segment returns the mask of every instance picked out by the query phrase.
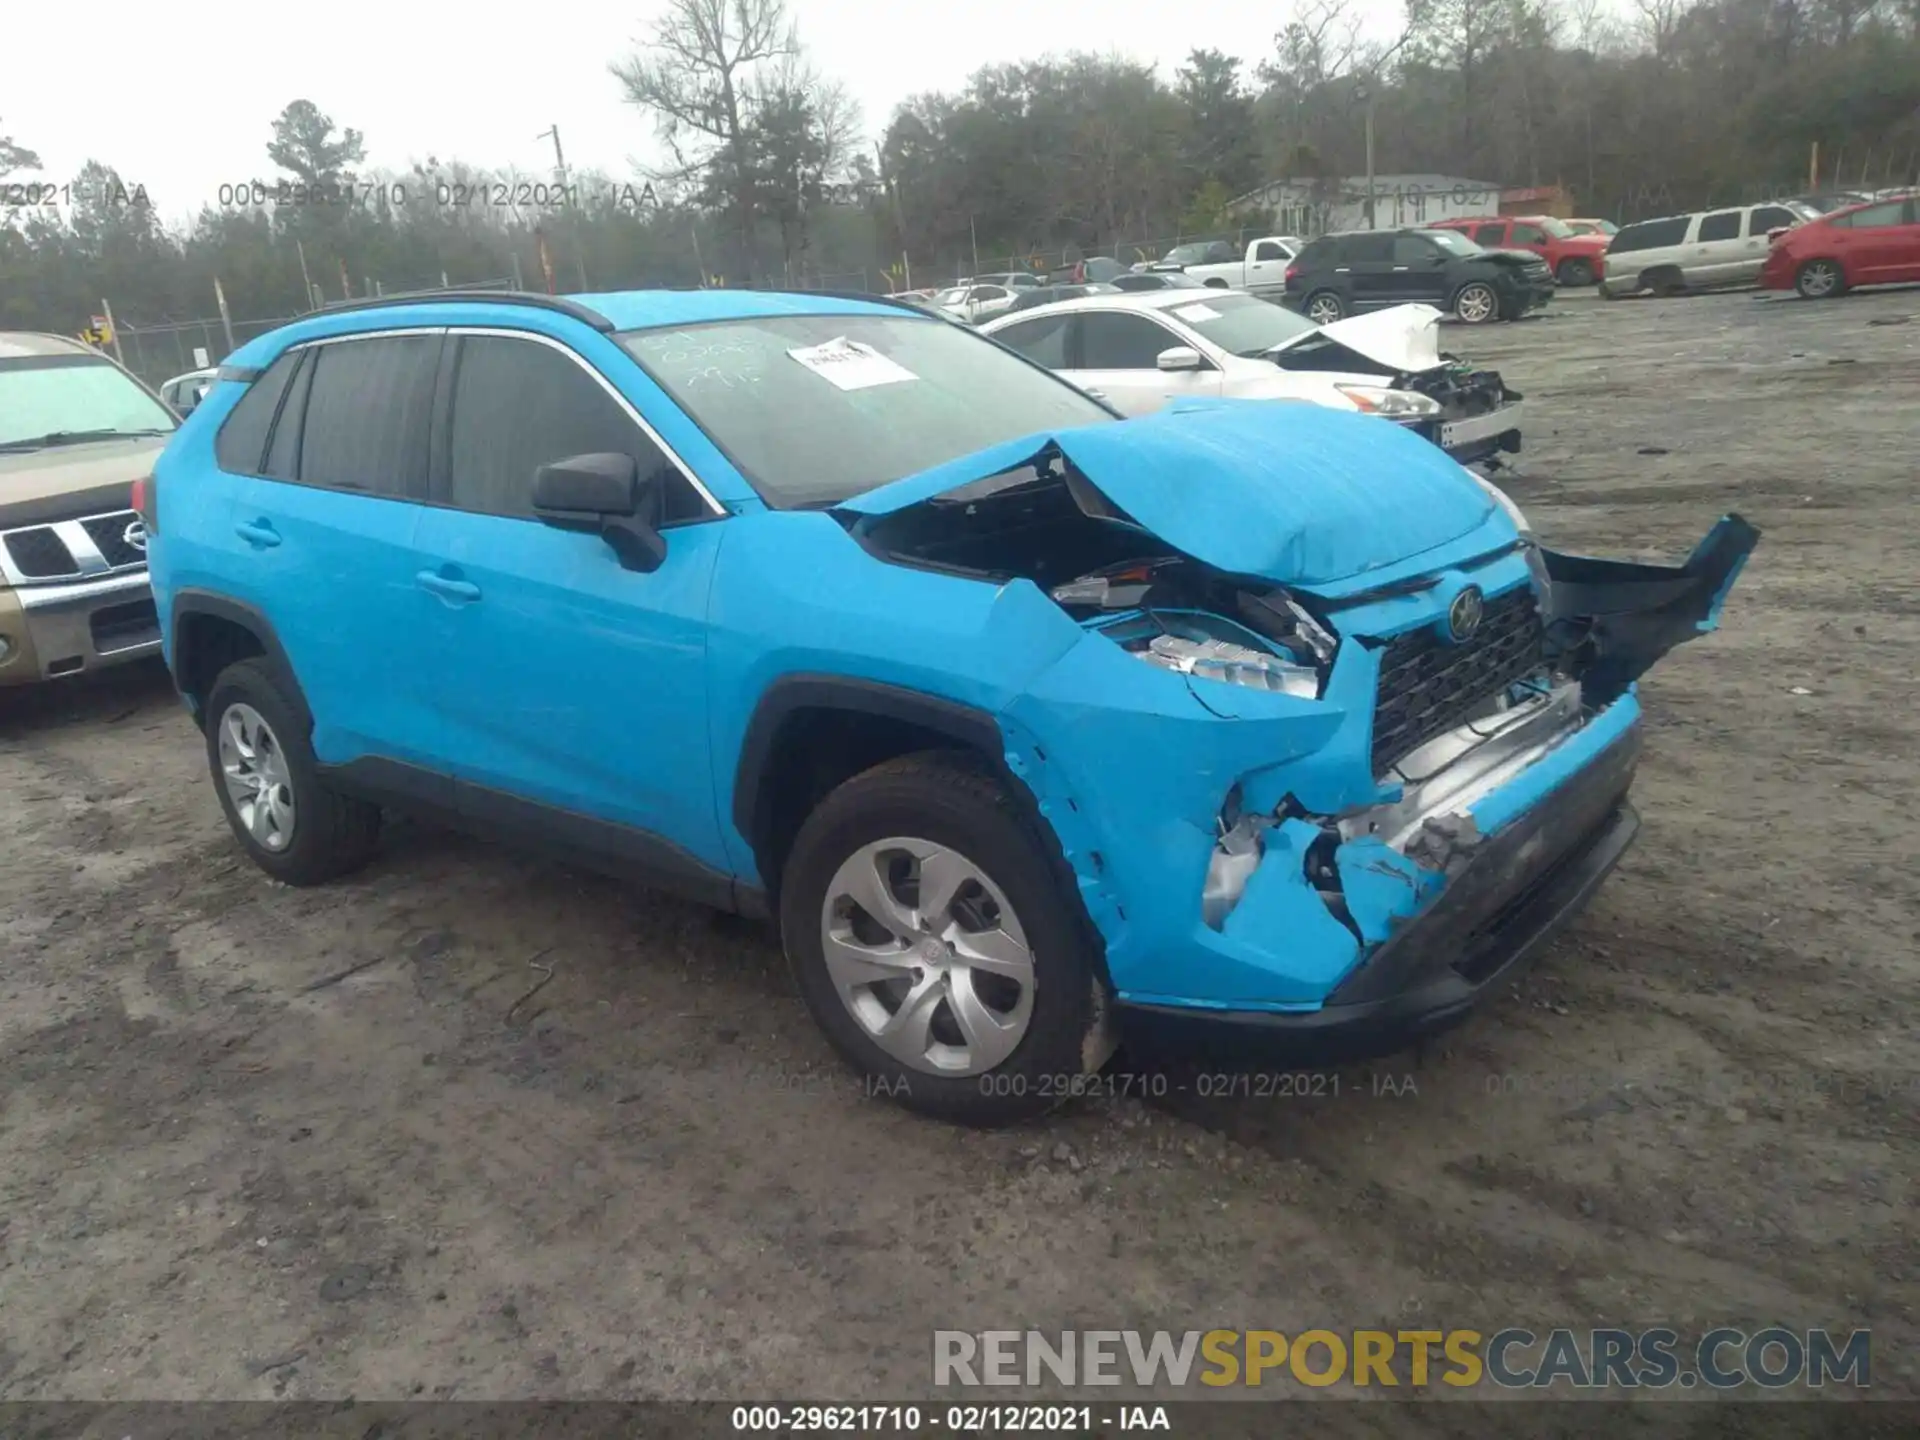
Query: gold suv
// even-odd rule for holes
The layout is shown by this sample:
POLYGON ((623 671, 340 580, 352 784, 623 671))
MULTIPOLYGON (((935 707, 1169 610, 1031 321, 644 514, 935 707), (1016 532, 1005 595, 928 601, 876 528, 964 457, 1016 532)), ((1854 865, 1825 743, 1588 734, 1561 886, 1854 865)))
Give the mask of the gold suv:
POLYGON ((77 674, 157 653, 161 641, 147 573, 145 529, 130 502, 131 482, 146 475, 180 421, 154 393, 108 357, 76 340, 45 334, 0 332, 0 687, 77 674))

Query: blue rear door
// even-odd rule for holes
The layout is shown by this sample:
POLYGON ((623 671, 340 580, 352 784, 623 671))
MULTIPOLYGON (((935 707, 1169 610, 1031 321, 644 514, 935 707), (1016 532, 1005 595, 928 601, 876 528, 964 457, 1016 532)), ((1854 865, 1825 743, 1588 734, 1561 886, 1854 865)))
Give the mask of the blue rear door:
POLYGON ((428 433, 442 334, 432 331, 347 337, 303 347, 285 392, 259 474, 229 476, 227 581, 234 597, 262 612, 279 636, 314 716, 313 749, 321 762, 335 765, 377 756, 431 769, 443 766, 441 732, 423 676, 436 606, 415 580, 424 563, 415 544, 427 482, 428 433))

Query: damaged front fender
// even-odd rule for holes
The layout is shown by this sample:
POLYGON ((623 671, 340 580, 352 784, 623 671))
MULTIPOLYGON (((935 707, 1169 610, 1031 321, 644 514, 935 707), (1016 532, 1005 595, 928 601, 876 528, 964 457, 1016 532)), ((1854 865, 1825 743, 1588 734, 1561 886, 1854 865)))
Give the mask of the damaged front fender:
POLYGON ((1537 551, 1546 590, 1544 612, 1550 643, 1557 648, 1563 670, 1581 680, 1588 704, 1603 703, 1622 692, 1675 646, 1715 629, 1728 592, 1758 542, 1760 530, 1735 513, 1720 519, 1683 565, 1676 567, 1575 556, 1544 549, 1537 551))

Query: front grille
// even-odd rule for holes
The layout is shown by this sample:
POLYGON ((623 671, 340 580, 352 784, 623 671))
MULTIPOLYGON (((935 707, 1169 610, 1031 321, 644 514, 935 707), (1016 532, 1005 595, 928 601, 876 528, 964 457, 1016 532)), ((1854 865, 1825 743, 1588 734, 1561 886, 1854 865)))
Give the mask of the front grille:
POLYGON ((1532 589, 1524 585, 1486 603, 1480 625, 1465 643, 1451 644, 1427 628, 1394 637, 1383 652, 1373 731, 1372 758, 1375 775, 1382 774, 1423 744, 1467 721, 1489 698, 1537 672, 1544 662, 1544 635, 1532 589))
POLYGON ((9 532, 4 538, 11 563, 22 577, 32 579, 54 578, 77 574, 79 568, 68 548, 51 526, 42 526, 9 532))
POLYGON ((115 568, 144 564, 146 558, 144 548, 130 544, 125 537, 129 527, 139 522, 140 518, 136 511, 127 511, 114 514, 89 518, 81 522, 87 534, 108 564, 115 568))

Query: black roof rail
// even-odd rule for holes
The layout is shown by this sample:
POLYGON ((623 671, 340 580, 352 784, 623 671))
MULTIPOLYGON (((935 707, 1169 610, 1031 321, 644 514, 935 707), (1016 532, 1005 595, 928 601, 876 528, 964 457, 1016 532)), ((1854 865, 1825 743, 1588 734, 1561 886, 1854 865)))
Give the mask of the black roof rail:
POLYGON ((414 292, 400 292, 356 300, 330 302, 314 313, 328 314, 393 306, 441 302, 481 302, 542 309, 565 314, 604 333, 614 332, 615 323, 599 312, 570 299, 530 292, 452 289, 414 292))

